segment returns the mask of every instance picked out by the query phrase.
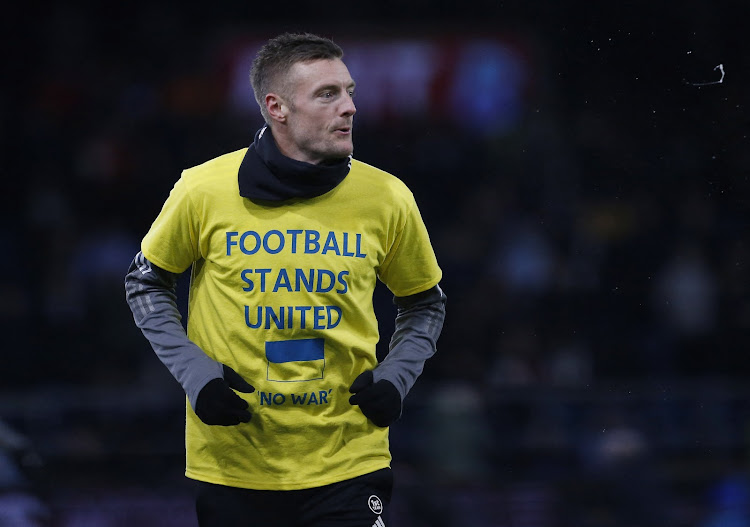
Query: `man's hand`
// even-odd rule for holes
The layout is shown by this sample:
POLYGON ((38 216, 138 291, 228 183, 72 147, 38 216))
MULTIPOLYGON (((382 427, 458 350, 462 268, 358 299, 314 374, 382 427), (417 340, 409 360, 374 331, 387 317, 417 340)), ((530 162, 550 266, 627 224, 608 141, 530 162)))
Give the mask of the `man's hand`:
POLYGON ((350 404, 359 406, 363 414, 378 427, 387 427, 400 417, 402 408, 401 397, 396 387, 390 382, 384 379, 374 383, 373 370, 367 370, 358 376, 352 384, 349 390, 353 394, 349 400, 350 404))
POLYGON ((248 403, 233 392, 233 389, 245 393, 251 393, 255 391, 254 387, 246 382, 243 378, 227 365, 223 365, 224 378, 216 378, 208 382, 200 391, 195 404, 195 413, 203 422, 209 425, 215 425, 230 426, 249 422, 252 416, 248 409, 248 403))

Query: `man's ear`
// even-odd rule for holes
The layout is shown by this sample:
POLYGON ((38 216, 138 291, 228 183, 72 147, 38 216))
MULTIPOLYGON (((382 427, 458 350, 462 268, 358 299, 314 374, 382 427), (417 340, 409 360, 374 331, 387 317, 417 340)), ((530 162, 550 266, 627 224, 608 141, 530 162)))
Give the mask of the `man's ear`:
POLYGON ((266 108, 271 119, 281 123, 285 123, 289 110, 289 106, 280 95, 273 93, 268 93, 265 97, 265 102, 266 108))

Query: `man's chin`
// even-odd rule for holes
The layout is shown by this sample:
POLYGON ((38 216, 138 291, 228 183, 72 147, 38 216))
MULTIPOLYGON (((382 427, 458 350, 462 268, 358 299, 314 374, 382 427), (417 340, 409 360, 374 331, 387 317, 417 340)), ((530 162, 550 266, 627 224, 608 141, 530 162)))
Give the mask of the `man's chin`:
POLYGON ((321 162, 335 162, 348 157, 353 154, 353 145, 350 141, 349 144, 342 144, 328 145, 328 148, 324 151, 320 151, 320 156, 323 161, 321 162))
POLYGON ((332 157, 339 158, 339 159, 348 157, 353 154, 353 146, 349 145, 348 147, 344 148, 345 147, 334 149, 331 151, 332 157))

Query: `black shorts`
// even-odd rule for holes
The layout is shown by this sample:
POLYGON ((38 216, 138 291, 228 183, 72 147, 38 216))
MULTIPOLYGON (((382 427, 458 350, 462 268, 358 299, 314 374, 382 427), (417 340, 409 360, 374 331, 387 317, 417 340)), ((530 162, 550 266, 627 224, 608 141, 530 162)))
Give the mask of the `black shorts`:
POLYGON ((386 527, 386 515, 392 492, 393 478, 391 469, 383 469, 372 473, 329 485, 309 489, 285 491, 253 490, 197 482, 196 511, 200 527, 386 527))

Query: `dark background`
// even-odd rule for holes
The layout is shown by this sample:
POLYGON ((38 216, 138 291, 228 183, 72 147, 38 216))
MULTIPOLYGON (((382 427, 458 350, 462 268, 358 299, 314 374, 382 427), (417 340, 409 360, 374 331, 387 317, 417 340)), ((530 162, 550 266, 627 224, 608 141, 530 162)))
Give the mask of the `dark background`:
MULTIPOLYGON (((3 172, 0 278, 0 322, 3 338, 0 393, 0 526, 193 526, 190 486, 183 474, 183 394, 134 326, 124 298, 123 276, 144 235, 182 169, 248 145, 261 122, 243 77, 245 60, 262 41, 282 31, 313 31, 341 43, 358 86, 354 156, 398 175, 414 191, 443 270, 449 312, 437 353, 407 400, 403 417, 391 430, 396 486, 391 526, 750 526, 748 364, 750 317, 747 244, 750 164, 747 35, 748 8, 741 2, 468 2, 413 1, 361 4, 142 2, 111 4, 37 2, 3 14, 1 29, 0 146, 3 172)), ((379 289, 375 298, 385 342, 394 316, 388 292, 379 289)))

